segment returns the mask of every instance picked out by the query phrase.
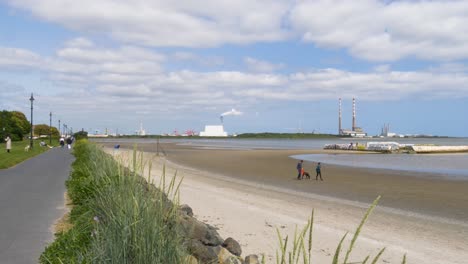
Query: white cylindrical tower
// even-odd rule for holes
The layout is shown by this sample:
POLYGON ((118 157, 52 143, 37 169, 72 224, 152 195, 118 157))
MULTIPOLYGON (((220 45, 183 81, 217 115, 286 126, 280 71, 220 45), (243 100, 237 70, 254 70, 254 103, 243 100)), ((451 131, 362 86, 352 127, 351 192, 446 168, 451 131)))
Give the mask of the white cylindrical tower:
POLYGON ((352 130, 355 131, 356 127, 356 111, 355 98, 353 98, 353 106, 352 121, 352 130))
POLYGON ((342 105, 341 98, 339 98, 339 118, 338 122, 339 120, 338 129, 338 134, 341 135, 342 133, 342 105))

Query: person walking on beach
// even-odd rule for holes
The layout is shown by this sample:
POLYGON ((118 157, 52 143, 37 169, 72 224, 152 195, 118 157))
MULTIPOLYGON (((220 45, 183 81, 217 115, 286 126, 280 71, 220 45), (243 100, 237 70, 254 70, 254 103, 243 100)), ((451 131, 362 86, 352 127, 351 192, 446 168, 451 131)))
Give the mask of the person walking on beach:
POLYGON ((6 145, 6 149, 7 153, 10 153, 11 149, 11 139, 9 135, 7 135, 7 137, 5 139, 6 145))
POLYGON ((296 167, 298 172, 297 180, 298 179, 299 181, 302 177, 302 176, 303 160, 300 160, 300 163, 299 161, 296 167))
POLYGON ((323 181, 323 179, 321 173, 321 164, 319 161, 316 168, 316 179, 317 181, 319 176, 320 176, 320 180, 323 181))

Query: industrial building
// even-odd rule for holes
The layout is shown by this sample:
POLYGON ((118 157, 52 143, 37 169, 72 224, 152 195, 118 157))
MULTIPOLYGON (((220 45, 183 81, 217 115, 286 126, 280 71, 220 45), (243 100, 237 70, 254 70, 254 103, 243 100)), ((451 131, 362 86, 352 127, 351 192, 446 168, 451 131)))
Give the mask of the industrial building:
POLYGON ((227 137, 228 135, 228 134, 224 129, 223 125, 206 125, 204 131, 199 132, 199 136, 204 137, 227 137))
POLYGON ((342 126, 342 102, 340 97, 339 100, 339 115, 338 134, 344 136, 359 137, 363 137, 367 136, 367 133, 363 131, 363 129, 357 126, 356 123, 356 102, 355 98, 353 98, 352 121, 352 129, 343 129, 342 126))

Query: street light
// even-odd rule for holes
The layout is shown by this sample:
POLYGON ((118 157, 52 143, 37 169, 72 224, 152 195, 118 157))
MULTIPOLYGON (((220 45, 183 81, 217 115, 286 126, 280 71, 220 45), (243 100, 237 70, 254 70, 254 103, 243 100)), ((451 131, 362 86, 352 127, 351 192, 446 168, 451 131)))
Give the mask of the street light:
POLYGON ((30 144, 30 149, 34 148, 33 147, 33 101, 35 100, 33 96, 33 93, 31 93, 31 96, 29 100, 31 101, 31 127, 30 144))
POLYGON ((50 112, 50 119, 49 134, 49 143, 50 147, 52 145, 52 141, 51 137, 52 133, 52 112, 50 112))
POLYGON ((62 133, 61 135, 61 129, 60 122, 61 122, 59 118, 58 123, 59 137, 61 138, 62 133))

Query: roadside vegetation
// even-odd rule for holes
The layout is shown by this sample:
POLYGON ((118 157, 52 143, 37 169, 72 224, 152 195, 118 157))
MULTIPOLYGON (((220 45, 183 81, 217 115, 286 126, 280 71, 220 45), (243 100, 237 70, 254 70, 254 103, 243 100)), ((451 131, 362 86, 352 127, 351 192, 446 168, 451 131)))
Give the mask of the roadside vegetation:
MULTIPOLYGON (((110 155, 106 154, 95 145, 82 141, 78 141, 74 148, 75 161, 72 166, 72 173, 66 183, 68 194, 73 204, 70 214, 70 220, 72 228, 67 231, 56 234, 56 240, 46 248, 40 258, 40 263, 182 263, 186 254, 182 248, 182 244, 176 231, 176 205, 169 202, 166 194, 153 186, 140 176, 143 168, 136 156, 130 169, 122 168, 110 155)), ((169 190, 164 190, 168 193, 176 193, 174 182, 171 182, 169 190)))
MULTIPOLYGON (((49 148, 40 146, 39 141, 35 140, 33 142, 34 146, 32 149, 26 150, 25 149, 31 142, 24 140, 26 141, 12 141, 12 148, 10 153, 7 153, 5 143, 0 144, 0 169, 4 169, 12 167, 22 162, 23 161, 40 154, 48 150, 49 148)), ((48 144, 48 139, 47 142, 48 144)))

